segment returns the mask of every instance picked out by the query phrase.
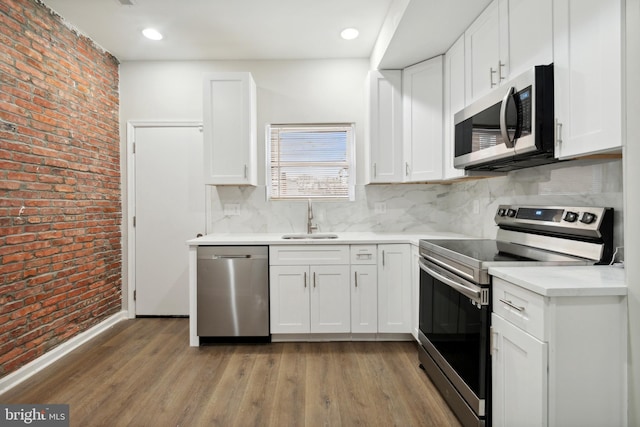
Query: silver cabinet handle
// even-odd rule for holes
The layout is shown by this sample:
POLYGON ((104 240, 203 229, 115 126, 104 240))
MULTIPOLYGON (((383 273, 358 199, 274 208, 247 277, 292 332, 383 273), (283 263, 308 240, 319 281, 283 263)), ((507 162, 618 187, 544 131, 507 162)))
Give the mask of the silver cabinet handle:
POLYGON ((245 163, 244 168, 244 178, 246 179, 248 176, 248 167, 245 163))
POLYGON ((307 272, 304 272, 304 286, 306 289, 307 285, 307 272))
POLYGON ((499 299, 499 301, 516 310, 520 312, 521 312, 525 311, 525 307, 515 305, 512 301, 501 299, 499 299))
POLYGON ((494 74, 496 74, 497 71, 490 67, 490 87, 493 88, 498 83, 495 83, 493 78, 494 74))
POLYGON ((313 275, 313 287, 315 288, 317 283, 316 280, 316 272, 314 272, 313 275))
POLYGON ((499 82, 505 79, 506 77, 504 76, 502 71, 506 64, 502 63, 501 60, 499 60, 498 75, 499 82))
POLYGON ((377 163, 374 163, 373 166, 373 176, 374 178, 377 177, 377 163))
POLYGON ((355 281, 355 286, 357 289, 358 285, 358 273, 356 272, 354 273, 355 281))
POLYGON ((556 138, 557 142, 561 144, 563 142, 562 139, 562 123, 556 120, 556 134, 557 132, 556 138))
POLYGON ((383 250, 382 253, 382 265, 384 268, 385 264, 385 250, 383 250))
POLYGON ((405 162, 405 175, 408 176, 409 176, 409 166, 408 162, 405 162))

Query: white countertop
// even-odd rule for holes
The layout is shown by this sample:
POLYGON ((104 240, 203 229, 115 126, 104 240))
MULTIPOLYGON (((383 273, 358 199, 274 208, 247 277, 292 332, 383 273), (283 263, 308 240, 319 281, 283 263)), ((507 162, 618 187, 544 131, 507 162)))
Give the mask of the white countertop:
POLYGON ((186 242, 190 246, 219 245, 295 245, 318 244, 362 244, 407 243, 418 245, 420 239, 460 239, 469 238, 469 236, 448 232, 402 232, 398 233, 368 232, 338 232, 334 233, 317 233, 321 234, 335 234, 339 237, 332 239, 282 239, 283 235, 298 233, 212 233, 186 242))
POLYGON ((533 266, 531 267, 494 267, 489 269, 489 274, 502 279, 541 295, 551 297, 574 296, 604 296, 627 295, 627 287, 625 281, 625 273, 624 268, 613 266, 533 266))

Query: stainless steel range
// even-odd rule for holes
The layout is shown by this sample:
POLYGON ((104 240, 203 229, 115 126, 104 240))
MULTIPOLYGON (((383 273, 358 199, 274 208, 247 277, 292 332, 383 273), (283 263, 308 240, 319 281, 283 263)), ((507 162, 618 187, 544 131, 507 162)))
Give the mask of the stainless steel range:
POLYGON ((489 333, 491 308, 491 278, 487 271, 491 266, 548 265, 584 265, 610 263, 613 250, 613 208, 520 206, 500 205, 495 214, 495 222, 499 228, 496 239, 446 240, 420 240, 420 274, 419 355, 420 363, 465 427, 490 425, 491 388, 490 379, 489 333))

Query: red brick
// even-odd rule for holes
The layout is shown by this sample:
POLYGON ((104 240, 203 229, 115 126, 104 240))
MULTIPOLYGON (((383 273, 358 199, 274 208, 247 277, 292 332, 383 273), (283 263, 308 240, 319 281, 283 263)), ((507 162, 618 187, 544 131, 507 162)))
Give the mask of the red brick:
POLYGON ((118 113, 118 61, 66 26, 38 0, 11 0, 0 5, 0 119, 9 125, 0 127, 0 192, 3 202, 0 212, 0 340, 0 375, 11 372, 72 336, 89 328, 121 308, 121 232, 120 143, 118 113))

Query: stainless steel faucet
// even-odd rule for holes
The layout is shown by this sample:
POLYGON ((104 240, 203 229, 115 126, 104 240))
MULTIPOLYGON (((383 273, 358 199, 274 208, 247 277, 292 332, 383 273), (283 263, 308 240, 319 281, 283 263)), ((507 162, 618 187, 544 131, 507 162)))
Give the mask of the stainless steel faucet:
POLYGON ((307 234, 312 234, 313 232, 314 231, 318 229, 317 225, 313 225, 312 221, 314 217, 313 212, 311 201, 311 199, 308 199, 308 203, 307 228, 307 234))

